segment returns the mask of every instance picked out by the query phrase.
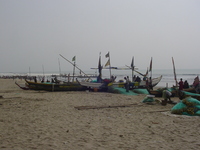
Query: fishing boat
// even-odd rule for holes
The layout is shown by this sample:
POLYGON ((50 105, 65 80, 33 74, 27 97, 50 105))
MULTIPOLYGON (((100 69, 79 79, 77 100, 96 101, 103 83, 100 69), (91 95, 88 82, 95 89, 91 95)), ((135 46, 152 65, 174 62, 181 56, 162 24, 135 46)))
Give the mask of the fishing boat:
POLYGON ((30 89, 27 85, 26 83, 25 86, 22 86, 20 85, 16 82, 14 83, 20 88, 24 90, 30 90, 30 89))
POLYGON ((112 82, 112 80, 108 79, 103 79, 101 82, 93 81, 88 82, 90 81, 79 81, 77 80, 78 83, 82 86, 90 90, 90 89, 94 89, 95 91, 95 89, 99 91, 104 91, 105 93, 108 89, 108 84, 112 82))
POLYGON ((59 83, 54 83, 48 82, 40 83, 29 81, 25 79, 26 82, 29 89, 34 90, 38 90, 53 91, 81 91, 86 89, 77 82, 73 82, 59 83))
MULTIPOLYGON (((147 82, 142 80, 139 84, 139 82, 131 82, 130 85, 130 89, 141 88, 147 88, 146 83, 147 82)), ((113 83, 109 83, 108 86, 109 88, 113 88, 124 87, 125 83, 126 82, 111 82, 113 83)), ((162 74, 160 77, 154 78, 152 80, 152 87, 154 87, 161 81, 162 77, 162 74)))

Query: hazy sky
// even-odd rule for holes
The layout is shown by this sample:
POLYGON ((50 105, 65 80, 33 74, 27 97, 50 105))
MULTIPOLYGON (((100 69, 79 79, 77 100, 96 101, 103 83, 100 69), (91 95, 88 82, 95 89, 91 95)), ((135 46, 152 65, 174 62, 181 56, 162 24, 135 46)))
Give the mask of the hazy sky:
POLYGON ((146 69, 149 65, 152 56, 153 58, 153 69, 172 69, 172 57, 174 57, 175 65, 177 69, 200 69, 200 14, 200 0, 0 0, 0 72, 28 72, 30 67, 32 72, 42 71, 42 65, 46 71, 54 71, 59 70, 59 60, 62 71, 71 70, 72 66, 58 55, 61 54, 68 59, 72 60, 73 56, 76 56, 76 62, 79 67, 84 70, 90 70, 91 67, 97 67, 99 54, 101 51, 102 64, 106 64, 107 58, 104 56, 110 51, 111 66, 121 66, 130 65, 133 55, 135 64, 139 69, 146 69))

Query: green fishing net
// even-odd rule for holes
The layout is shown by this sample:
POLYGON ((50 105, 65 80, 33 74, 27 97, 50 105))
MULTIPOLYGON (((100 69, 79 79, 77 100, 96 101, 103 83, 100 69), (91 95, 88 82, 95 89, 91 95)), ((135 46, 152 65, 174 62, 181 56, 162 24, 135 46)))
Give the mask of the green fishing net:
POLYGON ((138 94, 130 90, 129 89, 129 93, 128 91, 127 93, 125 88, 113 88, 108 90, 110 91, 108 92, 121 94, 130 95, 138 95, 138 94))
POLYGON ((142 102, 144 103, 149 102, 154 102, 155 100, 153 96, 151 96, 147 95, 143 100, 142 102))
POLYGON ((197 99, 190 97, 188 97, 184 99, 178 103, 171 109, 171 113, 174 114, 186 115, 191 116, 199 116, 200 114, 200 101, 197 100, 197 99))
POLYGON ((140 94, 148 94, 150 93, 146 90, 148 89, 133 89, 133 92, 140 94))

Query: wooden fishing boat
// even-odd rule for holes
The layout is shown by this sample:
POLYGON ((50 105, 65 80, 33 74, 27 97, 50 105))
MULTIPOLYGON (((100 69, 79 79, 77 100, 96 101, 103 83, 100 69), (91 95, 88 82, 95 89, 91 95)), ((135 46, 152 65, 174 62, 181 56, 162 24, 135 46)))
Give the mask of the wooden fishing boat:
POLYGON ((92 81, 88 82, 90 81, 86 82, 88 81, 79 81, 77 80, 78 83, 82 86, 90 90, 91 89, 97 89, 99 91, 107 91, 108 87, 107 85, 111 82, 109 79, 106 79, 102 80, 102 82, 98 82, 92 81))
POLYGON ((20 88, 24 90, 30 90, 30 89, 27 85, 26 83, 25 86, 22 86, 20 85, 16 82, 14 83, 20 88))
POLYGON ((85 87, 81 86, 78 82, 72 82, 64 83, 60 84, 47 82, 43 83, 32 82, 27 80, 24 80, 27 82, 27 86, 32 90, 38 90, 53 91, 80 91, 85 90, 85 87))
MULTIPOLYGON (((130 85, 130 89, 141 88, 147 88, 146 85, 146 81, 141 81, 140 83, 136 82, 131 82, 130 85)), ((126 82, 111 82, 113 83, 109 83, 108 86, 110 88, 124 87, 125 83, 126 82)), ((161 81, 162 77, 162 74, 160 77, 154 78, 152 80, 152 86, 154 87, 161 81)))

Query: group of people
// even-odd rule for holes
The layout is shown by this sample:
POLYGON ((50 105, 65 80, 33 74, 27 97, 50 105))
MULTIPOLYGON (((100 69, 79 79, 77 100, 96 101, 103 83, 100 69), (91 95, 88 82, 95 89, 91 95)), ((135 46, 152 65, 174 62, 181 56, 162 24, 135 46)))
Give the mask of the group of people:
POLYGON ((133 82, 137 82, 140 83, 141 81, 141 79, 138 75, 137 78, 135 74, 133 77, 133 82))
MULTIPOLYGON (((164 99, 161 104, 164 105, 166 105, 168 103, 175 103, 171 100, 170 96, 171 98, 172 94, 169 90, 165 89, 167 90, 163 90, 162 95, 163 99, 164 99)), ((181 93, 182 90, 185 89, 189 88, 189 85, 186 79, 183 83, 183 79, 181 77, 179 82, 176 83, 179 85, 179 89, 178 93, 181 93)))
POLYGON ((182 77, 178 83, 179 87, 179 90, 181 90, 189 88, 189 84, 186 79, 183 83, 182 77))
MULTIPOLYGON (((152 78, 150 77, 145 79, 146 83, 146 87, 149 89, 153 90, 152 78)), ((130 85, 129 76, 125 77, 124 78, 125 82, 125 86, 126 92, 129 92, 130 85)), ((141 81, 140 77, 138 76, 136 77, 135 75, 133 78, 133 82, 137 82, 140 83, 141 81), (134 79, 135 77, 135 81, 134 79)))
MULTIPOLYGON (((183 81, 182 77, 178 83, 179 87, 178 93, 179 97, 179 99, 181 99, 185 96, 182 96, 185 94, 181 91, 183 91, 183 89, 187 89, 190 88, 189 84, 186 79, 183 83, 183 81)), ((163 95, 161 96, 165 99, 162 101, 162 105, 166 105, 168 103, 172 103, 171 99, 169 98, 173 95, 172 94, 171 92, 167 90, 163 90, 163 95)), ((199 80, 198 75, 194 80, 193 85, 192 85, 195 89, 196 90, 200 83, 199 80)), ((197 90, 196 92, 198 93, 197 90)))

